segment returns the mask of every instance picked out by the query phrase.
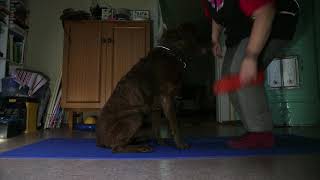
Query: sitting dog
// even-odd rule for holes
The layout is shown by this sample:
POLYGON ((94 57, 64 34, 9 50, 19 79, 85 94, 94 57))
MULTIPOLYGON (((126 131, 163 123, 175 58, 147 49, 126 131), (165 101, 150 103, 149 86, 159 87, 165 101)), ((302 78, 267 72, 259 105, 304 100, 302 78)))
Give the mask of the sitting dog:
MULTIPOLYGON (((183 142, 181 138, 177 123, 174 106, 174 97, 178 95, 182 81, 182 76, 188 60, 198 48, 196 45, 195 30, 193 26, 189 24, 184 24, 175 29, 164 32, 160 40, 159 45, 152 49, 147 56, 141 59, 118 83, 112 94, 102 109, 96 124, 96 140, 97 146, 111 148, 113 152, 147 152, 152 151, 152 148, 146 145, 133 145, 137 138, 143 136, 143 130, 145 126, 150 130, 148 126, 148 117, 152 112, 152 107, 155 97, 160 97, 160 105, 164 114, 168 120, 171 133, 177 148, 182 149, 188 148, 188 145, 183 142)), ((154 130, 154 137, 160 141, 159 118, 152 118, 154 130)))

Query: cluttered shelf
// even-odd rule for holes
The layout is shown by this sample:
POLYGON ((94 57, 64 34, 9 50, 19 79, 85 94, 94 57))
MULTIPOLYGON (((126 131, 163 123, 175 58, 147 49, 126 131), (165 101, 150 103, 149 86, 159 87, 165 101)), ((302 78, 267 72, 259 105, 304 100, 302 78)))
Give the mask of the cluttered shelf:
POLYGON ((0 14, 4 14, 9 15, 10 14, 10 10, 9 12, 8 8, 4 7, 6 6, 0 5, 0 14))
POLYGON ((50 96, 49 82, 49 78, 42 73, 24 69, 16 69, 15 73, 8 77, 2 79, 2 90, 0 98, 1 102, 0 105, 0 138, 6 138, 14 136, 20 134, 24 132, 27 133, 36 131, 39 128, 43 127, 44 121, 44 116, 46 109, 50 96), (10 129, 14 127, 14 130, 10 129))
POLYGON ((0 97, 0 139, 8 138, 13 137, 22 133, 31 133, 37 130, 36 118, 37 120, 37 113, 39 105, 39 100, 35 98, 27 97, 8 96, 4 97, 0 97))
POLYGON ((90 12, 89 12, 82 10, 77 10, 70 8, 64 9, 63 13, 60 17, 61 20, 77 20, 77 21, 81 20, 102 21, 124 21, 122 22, 129 21, 150 21, 151 16, 149 10, 143 10, 139 9, 139 10, 124 8, 115 8, 113 7, 109 4, 100 4, 96 2, 92 1, 92 3, 90 7, 90 12))

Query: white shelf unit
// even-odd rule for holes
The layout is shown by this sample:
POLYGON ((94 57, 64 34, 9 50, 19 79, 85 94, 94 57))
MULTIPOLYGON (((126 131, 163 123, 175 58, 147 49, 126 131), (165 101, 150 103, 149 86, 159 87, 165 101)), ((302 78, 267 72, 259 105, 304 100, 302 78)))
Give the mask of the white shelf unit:
POLYGON ((9 8, 10 12, 8 26, 8 50, 9 54, 7 56, 8 61, 9 59, 10 64, 12 64, 16 66, 23 66, 24 62, 24 52, 25 42, 27 34, 27 31, 15 23, 15 18, 16 18, 14 13, 17 9, 16 6, 19 5, 25 6, 25 4, 23 0, 8 0, 9 2, 9 8))
POLYGON ((0 18, 1 16, 0 23, 0 59, 2 60, 6 60, 7 52, 7 48, 8 32, 8 28, 10 12, 9 10, 10 4, 9 0, 0 0, 0 18))
POLYGON ((0 29, 1 27, 0 34, 0 57, 2 60, 6 60, 7 54, 7 43, 6 43, 8 40, 8 25, 1 21, 0 24, 0 29))
POLYGON ((10 1, 8 0, 0 0, 0 15, 1 19, 0 24, 0 93, 2 90, 2 83, 1 79, 5 77, 6 75, 7 54, 8 36, 9 26, 9 22, 10 10, 9 12, 10 5, 10 1))
POLYGON ((17 68, 23 68, 24 60, 25 48, 27 33, 27 31, 15 23, 15 16, 14 12, 16 9, 16 4, 25 5, 24 0, 0 0, 0 93, 2 89, 1 79, 5 77, 17 68))

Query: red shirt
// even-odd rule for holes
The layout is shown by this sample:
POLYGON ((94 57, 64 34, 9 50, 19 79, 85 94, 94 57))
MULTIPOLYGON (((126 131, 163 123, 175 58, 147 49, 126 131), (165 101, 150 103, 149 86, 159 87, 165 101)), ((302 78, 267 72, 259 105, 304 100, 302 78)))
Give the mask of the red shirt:
POLYGON ((253 12, 263 6, 274 1, 275 0, 239 0, 239 5, 242 12, 247 16, 252 16, 253 12))
MULTIPOLYGON (((274 1, 275 0, 239 0, 239 5, 242 12, 247 16, 252 16, 253 12, 258 9, 264 5, 265 5, 274 1)), ((210 17, 210 12, 207 6, 208 5, 207 2, 209 1, 211 5, 211 2, 215 0, 205 0, 201 0, 202 5, 204 9, 204 12, 206 17, 210 17)))

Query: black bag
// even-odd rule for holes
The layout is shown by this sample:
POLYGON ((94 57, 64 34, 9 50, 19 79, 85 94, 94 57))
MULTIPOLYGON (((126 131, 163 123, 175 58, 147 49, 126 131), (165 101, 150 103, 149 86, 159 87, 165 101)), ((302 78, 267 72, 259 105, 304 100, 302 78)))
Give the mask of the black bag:
POLYGON ((272 37, 281 39, 290 40, 292 39, 296 31, 296 26, 298 22, 300 11, 300 7, 297 1, 295 0, 277 0, 276 3, 277 9, 277 13, 275 16, 273 24, 272 37))

